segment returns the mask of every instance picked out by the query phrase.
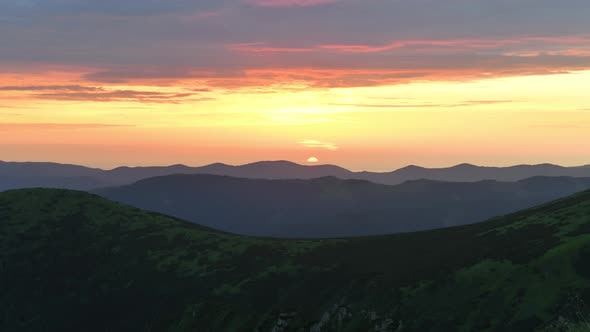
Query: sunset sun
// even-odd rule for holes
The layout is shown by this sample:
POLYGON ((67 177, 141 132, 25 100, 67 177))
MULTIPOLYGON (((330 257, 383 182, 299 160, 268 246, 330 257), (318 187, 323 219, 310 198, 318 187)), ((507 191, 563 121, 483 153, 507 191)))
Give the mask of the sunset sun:
POLYGON ((309 157, 307 160, 308 163, 318 163, 319 161, 319 159, 315 157, 309 157))

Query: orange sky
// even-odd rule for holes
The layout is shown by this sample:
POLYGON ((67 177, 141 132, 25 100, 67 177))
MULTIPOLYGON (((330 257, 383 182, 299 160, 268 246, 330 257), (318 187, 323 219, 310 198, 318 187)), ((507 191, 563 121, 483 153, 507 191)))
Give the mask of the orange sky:
POLYGON ((261 160, 289 160, 305 164, 310 157, 356 170, 390 170, 410 164, 437 167, 467 162, 484 165, 503 165, 550 162, 565 165, 590 164, 590 25, 585 1, 567 0, 557 8, 545 0, 538 0, 533 7, 512 3, 494 4, 481 0, 430 4, 433 9, 417 2, 359 2, 351 0, 309 1, 218 1, 149 3, 131 0, 123 7, 112 1, 84 2, 84 6, 65 1, 50 3, 32 0, 26 2, 0 3, 0 38, 8 42, 0 54, 0 160, 65 162, 109 168, 120 165, 206 164, 216 162, 239 164, 261 160))
MULTIPOLYGON (((0 118, 0 151, 3 160, 56 161, 101 166, 186 163, 194 166, 213 162, 242 163, 259 160, 286 159, 304 163, 312 155, 324 163, 335 163, 355 169, 387 170, 409 164, 442 166, 465 162, 489 165, 550 162, 571 165, 590 163, 590 96, 584 87, 590 86, 590 71, 576 73, 489 79, 464 82, 435 81, 373 87, 319 88, 276 87, 217 89, 207 91, 207 98, 191 97, 177 101, 111 100, 46 100, 37 95, 46 91, 3 91, 0 118)), ((178 96, 192 89, 188 83, 179 82, 169 88, 138 85, 103 87, 109 90, 155 91, 178 96)), ((50 84, 63 87, 77 84, 56 72, 50 84)), ((38 84, 34 77, 28 84, 38 84)), ((61 90, 54 93, 77 93, 61 90)))

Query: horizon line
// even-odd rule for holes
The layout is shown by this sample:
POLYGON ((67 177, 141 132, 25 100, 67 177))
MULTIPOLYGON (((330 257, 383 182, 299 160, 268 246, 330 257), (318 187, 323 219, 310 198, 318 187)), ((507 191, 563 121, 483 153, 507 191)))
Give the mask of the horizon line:
POLYGON ((65 162, 43 161, 12 161, 0 160, 0 163, 43 164, 48 164, 83 167, 103 171, 111 171, 123 168, 161 168, 176 167, 199 168, 207 167, 216 165, 232 167, 242 167, 256 164, 271 163, 288 163, 294 165, 313 168, 318 167, 336 167, 352 173, 390 173, 409 168, 419 168, 429 170, 449 169, 464 166, 482 168, 505 168, 524 167, 547 166, 552 166, 566 168, 590 167, 590 164, 586 164, 567 166, 551 163, 521 164, 515 164, 503 166, 480 165, 467 162, 440 167, 428 167, 411 164, 390 170, 384 171, 354 170, 335 164, 312 164, 308 165, 288 160, 281 159, 279 160, 262 160, 240 164, 231 164, 220 162, 215 162, 197 166, 194 166, 181 163, 164 165, 134 165, 136 166, 125 165, 115 166, 111 168, 107 168, 97 167, 85 164, 80 164, 65 162))

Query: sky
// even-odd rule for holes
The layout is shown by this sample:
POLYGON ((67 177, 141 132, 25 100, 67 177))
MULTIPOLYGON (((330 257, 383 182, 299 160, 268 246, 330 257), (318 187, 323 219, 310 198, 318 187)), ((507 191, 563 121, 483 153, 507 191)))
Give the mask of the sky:
POLYGON ((313 162, 336 164, 355 170, 385 171, 413 164, 438 168, 466 162, 482 165, 553 163, 564 165, 590 165, 590 5, 584 0, 227 0, 0 0, 0 161, 56 161, 108 168, 121 165, 164 165, 181 163, 195 166, 216 162, 240 164, 261 160, 289 160, 304 164, 313 162))

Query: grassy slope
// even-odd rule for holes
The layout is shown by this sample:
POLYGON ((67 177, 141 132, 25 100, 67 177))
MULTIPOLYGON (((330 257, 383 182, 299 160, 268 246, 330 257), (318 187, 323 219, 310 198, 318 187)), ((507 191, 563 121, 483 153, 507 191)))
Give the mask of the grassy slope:
POLYGON ((339 240, 277 240, 244 237, 222 233, 164 216, 127 207, 86 193, 56 190, 22 190, 0 193, 0 331, 272 331, 307 331, 319 325, 326 331, 531 331, 583 307, 580 303, 590 299, 590 191, 537 208, 477 225, 417 233, 339 240))

